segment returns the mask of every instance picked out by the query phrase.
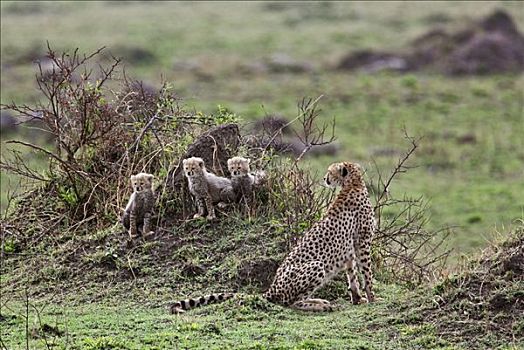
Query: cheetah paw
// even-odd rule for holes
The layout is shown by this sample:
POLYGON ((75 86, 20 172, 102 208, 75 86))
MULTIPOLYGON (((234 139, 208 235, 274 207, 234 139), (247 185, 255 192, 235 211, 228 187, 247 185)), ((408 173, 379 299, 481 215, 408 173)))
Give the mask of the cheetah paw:
POLYGON ((361 297, 359 301, 358 300, 358 304, 368 304, 369 302, 367 298, 365 297, 361 297))
POLYGON ((155 235, 155 231, 152 230, 144 234, 144 237, 150 237, 154 235, 155 235))

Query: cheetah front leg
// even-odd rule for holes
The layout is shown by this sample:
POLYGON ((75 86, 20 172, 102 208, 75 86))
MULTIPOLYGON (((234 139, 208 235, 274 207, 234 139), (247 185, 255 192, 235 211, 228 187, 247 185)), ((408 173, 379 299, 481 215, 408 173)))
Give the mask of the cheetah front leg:
POLYGON ((193 218, 196 219, 201 217, 205 215, 206 202, 204 198, 198 198, 197 201, 197 213, 194 214, 193 218))
POLYGON ((133 210, 130 214, 129 219, 130 223, 129 230, 129 234, 130 238, 133 238, 137 236, 137 228, 136 215, 134 211, 133 210))
POLYGON ((350 290, 352 303, 356 305, 367 302, 367 300, 361 296, 360 292, 360 288, 358 280, 356 273, 356 258, 354 257, 348 262, 347 267, 346 273, 348 284, 348 289, 350 290))
POLYGON ((375 298, 373 290, 373 281, 372 283, 373 276, 371 268, 371 259, 370 244, 365 244, 359 251, 358 257, 358 261, 359 269, 364 275, 364 286, 366 293, 367 298, 369 302, 375 301, 375 298))
POLYGON ((154 233, 151 229, 151 225, 150 223, 151 219, 151 215, 150 213, 146 213, 144 214, 143 231, 142 229, 143 236, 147 236, 154 233))
POLYGON ((220 201, 217 205, 219 209, 224 209, 228 207, 229 203, 234 201, 236 196, 232 188, 233 187, 224 187, 220 192, 220 201))
POLYGON ((205 198, 205 202, 208 214, 207 217, 208 220, 212 220, 216 218, 214 207, 212 202, 212 198, 209 196, 205 198))

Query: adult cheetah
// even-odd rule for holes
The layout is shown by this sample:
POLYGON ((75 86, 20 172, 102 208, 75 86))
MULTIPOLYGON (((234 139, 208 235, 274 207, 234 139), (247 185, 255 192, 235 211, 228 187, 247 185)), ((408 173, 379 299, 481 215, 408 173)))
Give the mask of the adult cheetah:
MULTIPOLYGON (((367 189, 363 179, 361 167, 357 163, 341 162, 330 165, 324 179, 326 186, 342 188, 322 219, 311 227, 288 255, 278 269, 270 287, 263 295, 268 301, 306 311, 328 311, 334 309, 328 300, 312 298, 313 293, 342 271, 346 272, 351 298, 354 304, 374 301, 370 252, 371 243, 375 228, 375 220, 367 189), (359 284, 356 272, 358 266, 364 276, 364 283, 367 299, 361 296, 359 284)), ((176 313, 213 302, 218 302, 230 298, 234 294, 214 294, 196 299, 188 299, 172 304, 171 312, 176 313)))

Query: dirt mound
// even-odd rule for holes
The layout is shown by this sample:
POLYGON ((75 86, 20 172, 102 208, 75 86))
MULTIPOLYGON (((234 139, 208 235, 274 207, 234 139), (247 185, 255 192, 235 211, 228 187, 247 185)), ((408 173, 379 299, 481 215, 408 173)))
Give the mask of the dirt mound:
POLYGON ((208 169, 221 176, 227 175, 227 160, 235 154, 239 145, 240 137, 239 128, 237 124, 232 123, 228 124, 222 125, 213 128, 199 136, 188 148, 185 153, 174 166, 166 180, 167 184, 171 186, 175 183, 183 182, 184 180, 182 169, 180 165, 182 160, 191 157, 199 157, 203 159, 208 169))
POLYGON ((0 114, 0 134, 8 133, 16 131, 18 128, 18 122, 17 120, 10 112, 6 111, 1 111, 0 114))
POLYGON ((250 156, 255 157, 261 156, 259 151, 267 148, 277 153, 298 157, 306 150, 305 156, 315 156, 329 155, 333 156, 337 154, 340 149, 340 145, 336 142, 320 145, 314 145, 308 149, 306 144, 299 138, 296 130, 292 127, 291 122, 281 115, 276 114, 267 116, 254 122, 251 129, 250 134, 243 136, 243 142, 250 147, 253 152, 250 156))
POLYGON ((477 34, 463 46, 459 47, 450 54, 448 58, 447 73, 452 75, 475 74, 486 74, 523 71, 524 65, 524 42, 514 40, 500 32, 493 33, 483 33, 477 34))
POLYGON ((493 13, 482 20, 469 27, 451 34, 441 28, 433 29, 415 39, 409 47, 397 52, 388 52, 367 50, 351 53, 341 59, 337 68, 349 70, 360 69, 371 72, 382 70, 407 71, 429 70, 451 75, 474 75, 523 72, 524 68, 524 37, 520 32, 509 14, 500 10, 493 13))
POLYGON ((246 285, 251 285, 259 287, 263 290, 267 289, 270 285, 274 276, 279 265, 279 262, 274 259, 261 259, 259 260, 245 261, 238 269, 237 281, 239 286, 246 285))
POLYGON ((491 336, 510 342, 517 340, 524 341, 524 324, 521 319, 524 312, 524 230, 522 227, 515 237, 499 246, 486 251, 481 259, 473 263, 470 270, 457 277, 447 279, 436 287, 437 296, 434 302, 439 305, 428 312, 426 316, 434 320, 441 334, 458 337, 477 334, 476 340, 480 346, 491 336))
POLYGON ((495 31, 499 31, 511 35, 520 35, 518 30, 515 24, 510 16, 504 11, 498 10, 480 22, 481 27, 485 30, 489 32, 495 31))
POLYGON ((282 116, 277 114, 273 115, 270 115, 256 121, 253 125, 253 129, 257 130, 270 135, 280 131, 284 134, 288 135, 293 133, 292 128, 287 124, 290 124, 289 120, 282 116))

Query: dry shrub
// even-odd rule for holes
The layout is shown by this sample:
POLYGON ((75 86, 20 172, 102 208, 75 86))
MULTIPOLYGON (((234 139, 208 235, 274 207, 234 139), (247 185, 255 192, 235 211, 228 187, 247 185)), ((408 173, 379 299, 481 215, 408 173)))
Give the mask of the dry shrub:
POLYGON ((164 178, 172 162, 181 156, 194 137, 217 123, 215 118, 186 113, 180 105, 179 100, 169 84, 165 84, 157 91, 129 78, 118 70, 121 60, 113 57, 107 67, 98 64, 103 48, 89 55, 81 55, 77 52, 58 54, 48 46, 47 59, 53 63, 46 69, 40 64, 36 79, 38 88, 43 95, 42 101, 33 106, 10 103, 0 107, 16 112, 22 122, 39 120, 43 128, 54 137, 55 146, 50 149, 19 140, 7 141, 44 154, 50 158, 48 170, 43 174, 38 173, 28 167, 22 156, 16 153, 3 157, 0 163, 1 168, 41 183, 38 187, 18 200, 16 214, 10 217, 7 224, 22 229, 28 222, 36 224, 22 234, 26 245, 64 226, 73 234, 79 230, 88 227, 91 233, 115 223, 130 194, 129 177, 137 172, 148 172, 164 178))
MULTIPOLYGON (((269 217, 281 233, 287 236, 288 248, 292 246, 310 226, 321 218, 334 197, 334 192, 325 188, 318 180, 321 176, 314 174, 300 163, 303 157, 313 146, 329 144, 334 141, 334 123, 318 124, 319 111, 318 106, 319 99, 305 99, 299 104, 297 117, 270 134, 261 134, 267 145, 259 150, 259 164, 266 164, 269 175, 267 201, 260 206, 256 216, 269 217), (267 155, 270 147, 292 123, 299 123, 297 136, 304 145, 304 152, 293 158, 280 158, 273 154, 267 155)), ((412 198, 405 195, 399 198, 390 195, 389 189, 399 176, 410 169, 408 163, 418 146, 418 141, 405 133, 405 137, 409 142, 409 147, 387 177, 377 164, 368 182, 375 205, 374 209, 377 220, 377 230, 374 241, 374 260, 381 278, 405 283, 416 284, 432 280, 440 276, 450 251, 444 247, 449 232, 447 228, 434 231, 427 228, 429 217, 427 203, 422 197, 412 198)))
POLYGON ((371 180, 371 187, 374 191, 375 213, 377 220, 377 230, 374 240, 374 256, 382 275, 387 279, 414 284, 433 280, 440 276, 450 251, 444 248, 444 244, 449 233, 449 229, 443 229, 435 231, 427 229, 429 217, 427 202, 421 197, 414 198, 404 195, 399 198, 390 195, 389 189, 398 177, 410 169, 408 163, 418 146, 418 141, 405 132, 405 137, 409 143, 409 149, 399 159, 396 165, 391 171, 389 176, 385 177, 379 167, 375 165, 376 175, 371 180))
POLYGON ((314 174, 302 165, 301 161, 306 153, 314 147, 329 144, 335 140, 334 131, 334 122, 321 124, 317 121, 320 114, 318 103, 322 96, 315 99, 305 97, 298 105, 297 117, 275 129, 262 131, 257 142, 248 141, 248 152, 258 158, 253 162, 269 174, 265 188, 266 193, 258 194, 260 204, 255 208, 256 216, 268 218, 272 224, 277 227, 277 231, 285 235, 288 247, 292 246, 303 233, 314 223, 319 220, 333 199, 333 192, 320 185, 318 174, 314 174), (278 150, 274 148, 275 140, 280 143, 283 132, 293 123, 299 124, 298 130, 294 131, 296 137, 303 145, 303 151, 295 157, 281 157, 277 154, 278 150), (252 147, 258 143, 261 147, 252 147))

